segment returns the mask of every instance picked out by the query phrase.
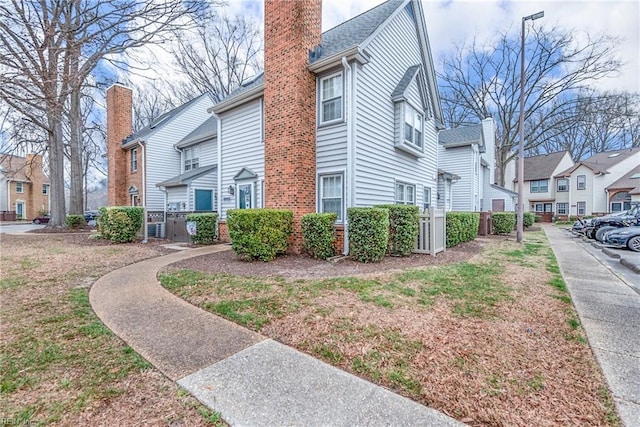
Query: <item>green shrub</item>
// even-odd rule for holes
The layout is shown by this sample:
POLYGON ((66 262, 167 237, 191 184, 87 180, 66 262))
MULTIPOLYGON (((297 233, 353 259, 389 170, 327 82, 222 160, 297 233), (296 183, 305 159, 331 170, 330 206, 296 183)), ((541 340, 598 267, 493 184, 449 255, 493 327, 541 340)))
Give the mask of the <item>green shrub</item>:
POLYGON ((74 214, 72 215, 68 215, 65 220, 65 223, 68 228, 78 228, 82 225, 85 224, 84 217, 83 215, 74 214))
POLYGON ((418 234, 419 212, 418 206, 410 205, 380 205, 376 208, 383 208, 389 210, 389 236, 388 249, 390 254, 396 256, 409 256, 413 252, 418 234))
POLYGON ((196 234, 191 236, 190 235, 192 243, 197 244, 211 244, 215 242, 217 235, 217 213, 192 213, 187 215, 186 220, 196 222, 196 234))
POLYGON ((531 227, 534 224, 535 220, 535 214, 532 212, 523 212, 523 226, 529 228, 527 227, 531 227))
POLYGON ((335 225, 337 218, 337 213, 313 213, 304 215, 301 222, 305 248, 311 256, 322 259, 326 259, 332 257, 335 253, 334 242, 336 238, 335 225))
POLYGON ((480 220, 480 214, 477 212, 446 212, 446 248, 454 247, 465 242, 474 240, 477 236, 480 220))
POLYGON ((138 232, 142 227, 144 211, 141 207, 117 206, 113 207, 104 207, 100 208, 100 215, 97 220, 98 231, 101 237, 119 243, 130 242, 134 241, 138 232))
POLYGON ((347 214, 349 229, 349 253, 352 259, 362 262, 378 262, 383 259, 386 252, 389 238, 389 211, 386 209, 374 208, 348 208, 347 214))
POLYGON ((272 261, 278 254, 285 253, 287 248, 287 240, 292 232, 293 212, 285 210, 265 209, 234 209, 227 212, 227 222, 232 248, 241 259, 247 260, 258 259, 264 261, 272 261))
POLYGON ((511 233, 515 229, 516 223, 516 213, 512 212, 493 212, 492 215, 493 226, 494 234, 506 234, 511 233))

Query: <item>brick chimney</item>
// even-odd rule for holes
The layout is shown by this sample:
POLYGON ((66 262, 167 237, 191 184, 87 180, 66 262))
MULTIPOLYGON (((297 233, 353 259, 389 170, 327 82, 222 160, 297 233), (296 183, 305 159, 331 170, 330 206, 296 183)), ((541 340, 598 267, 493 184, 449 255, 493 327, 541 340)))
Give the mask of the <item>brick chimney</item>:
POLYGON ((267 208, 286 209, 294 211, 294 232, 289 249, 295 253, 301 253, 303 246, 301 223, 302 215, 316 211, 316 77, 308 68, 309 51, 321 44, 321 20, 322 0, 265 0, 265 47, 264 68, 265 84, 264 88, 265 118, 265 203, 267 208))
POLYGON ((118 84, 115 84, 108 89, 106 94, 107 110, 107 151, 108 173, 108 205, 113 206, 119 206, 128 205, 127 183, 126 182, 128 172, 126 153, 121 147, 123 139, 132 134, 132 90, 118 84))

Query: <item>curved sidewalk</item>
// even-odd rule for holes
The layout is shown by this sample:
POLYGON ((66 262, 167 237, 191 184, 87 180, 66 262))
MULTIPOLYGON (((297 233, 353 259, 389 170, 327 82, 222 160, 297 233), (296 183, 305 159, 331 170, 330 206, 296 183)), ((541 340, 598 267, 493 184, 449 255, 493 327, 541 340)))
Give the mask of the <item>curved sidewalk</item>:
POLYGON ((162 288, 155 277, 162 267, 184 259, 230 249, 226 246, 217 245, 179 252, 133 264, 105 275, 92 286, 89 295, 91 305, 98 316, 108 327, 157 368, 233 425, 268 426, 298 426, 407 425, 452 426, 462 424, 445 415, 336 368, 191 305, 162 288))
POLYGON ((596 258, 567 231, 553 226, 545 226, 545 232, 557 259, 561 272, 591 347, 602 370, 613 396, 616 407, 625 426, 640 426, 640 296, 634 288, 618 277, 596 258))

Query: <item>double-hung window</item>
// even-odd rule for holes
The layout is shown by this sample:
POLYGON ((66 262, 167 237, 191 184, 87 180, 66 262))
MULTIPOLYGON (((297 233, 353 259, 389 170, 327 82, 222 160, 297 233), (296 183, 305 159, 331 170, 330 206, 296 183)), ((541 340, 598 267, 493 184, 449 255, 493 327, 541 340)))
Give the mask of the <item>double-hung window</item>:
POLYGON ((586 188, 586 175, 578 175, 576 179, 577 179, 577 190, 585 190, 586 188))
POLYGON ((320 185, 319 194, 320 203, 319 210, 323 213, 336 213, 338 222, 343 222, 343 193, 342 174, 329 174, 327 175, 320 175, 319 180, 320 185))
POLYGON ((415 204, 415 185, 400 182, 396 182, 395 200, 396 204, 400 204, 413 205, 415 204))
POLYGON ((320 116, 320 123, 327 123, 341 120, 343 117, 343 102, 342 73, 339 73, 320 79, 320 103, 321 107, 320 116))
POLYGON ((16 193, 23 193, 23 183, 21 182, 16 182, 16 193))
POLYGON ((569 208, 569 204, 565 202, 560 202, 556 204, 557 215, 567 215, 568 213, 569 208))
POLYGON ((131 172, 136 172, 138 168, 137 155, 137 148, 136 150, 135 148, 131 150, 131 172))
POLYGON ((194 146, 192 147, 188 147, 183 150, 184 160, 184 172, 195 169, 199 167, 199 146, 194 146))
POLYGON ((546 179, 542 180, 536 180, 530 181, 530 192, 533 193, 541 193, 548 192, 548 181, 549 180, 546 179))
POLYGON ((586 202, 582 201, 578 201, 580 202, 577 202, 577 215, 578 215, 582 216, 586 214, 586 202))
POLYGON ((49 185, 47 184, 43 184, 42 189, 42 194, 44 195, 48 195, 49 191, 49 185))
POLYGON ((406 102, 404 105, 404 142, 415 145, 418 149, 422 150, 423 146, 423 115, 406 102))
POLYGON ((423 210, 426 211, 430 208, 431 202, 431 188, 427 187, 424 187, 423 196, 423 210))
POLYGON ((564 178, 561 178, 557 180, 557 191, 560 192, 567 192, 569 189, 569 183, 568 179, 564 178))

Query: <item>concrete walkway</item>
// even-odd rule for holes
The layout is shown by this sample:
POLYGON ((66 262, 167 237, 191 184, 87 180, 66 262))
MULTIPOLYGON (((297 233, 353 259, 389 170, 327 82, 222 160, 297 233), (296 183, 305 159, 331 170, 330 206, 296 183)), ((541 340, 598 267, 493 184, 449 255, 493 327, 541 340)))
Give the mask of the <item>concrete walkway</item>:
POLYGON ((629 427, 640 426, 640 295, 633 286, 617 276, 567 231, 553 226, 544 226, 545 231, 555 254, 562 274, 591 347, 600 365, 613 396, 617 410, 624 424, 629 427))
POLYGON ((188 258, 229 249, 225 244, 203 248, 186 250, 134 264, 108 274, 97 281, 90 290, 90 302, 97 315, 107 326, 156 367, 233 425, 244 426, 348 426, 361 425, 376 426, 389 425, 452 426, 461 424, 452 418, 322 362, 314 358, 222 319, 189 304, 162 288, 156 280, 157 273, 163 266, 188 258))

